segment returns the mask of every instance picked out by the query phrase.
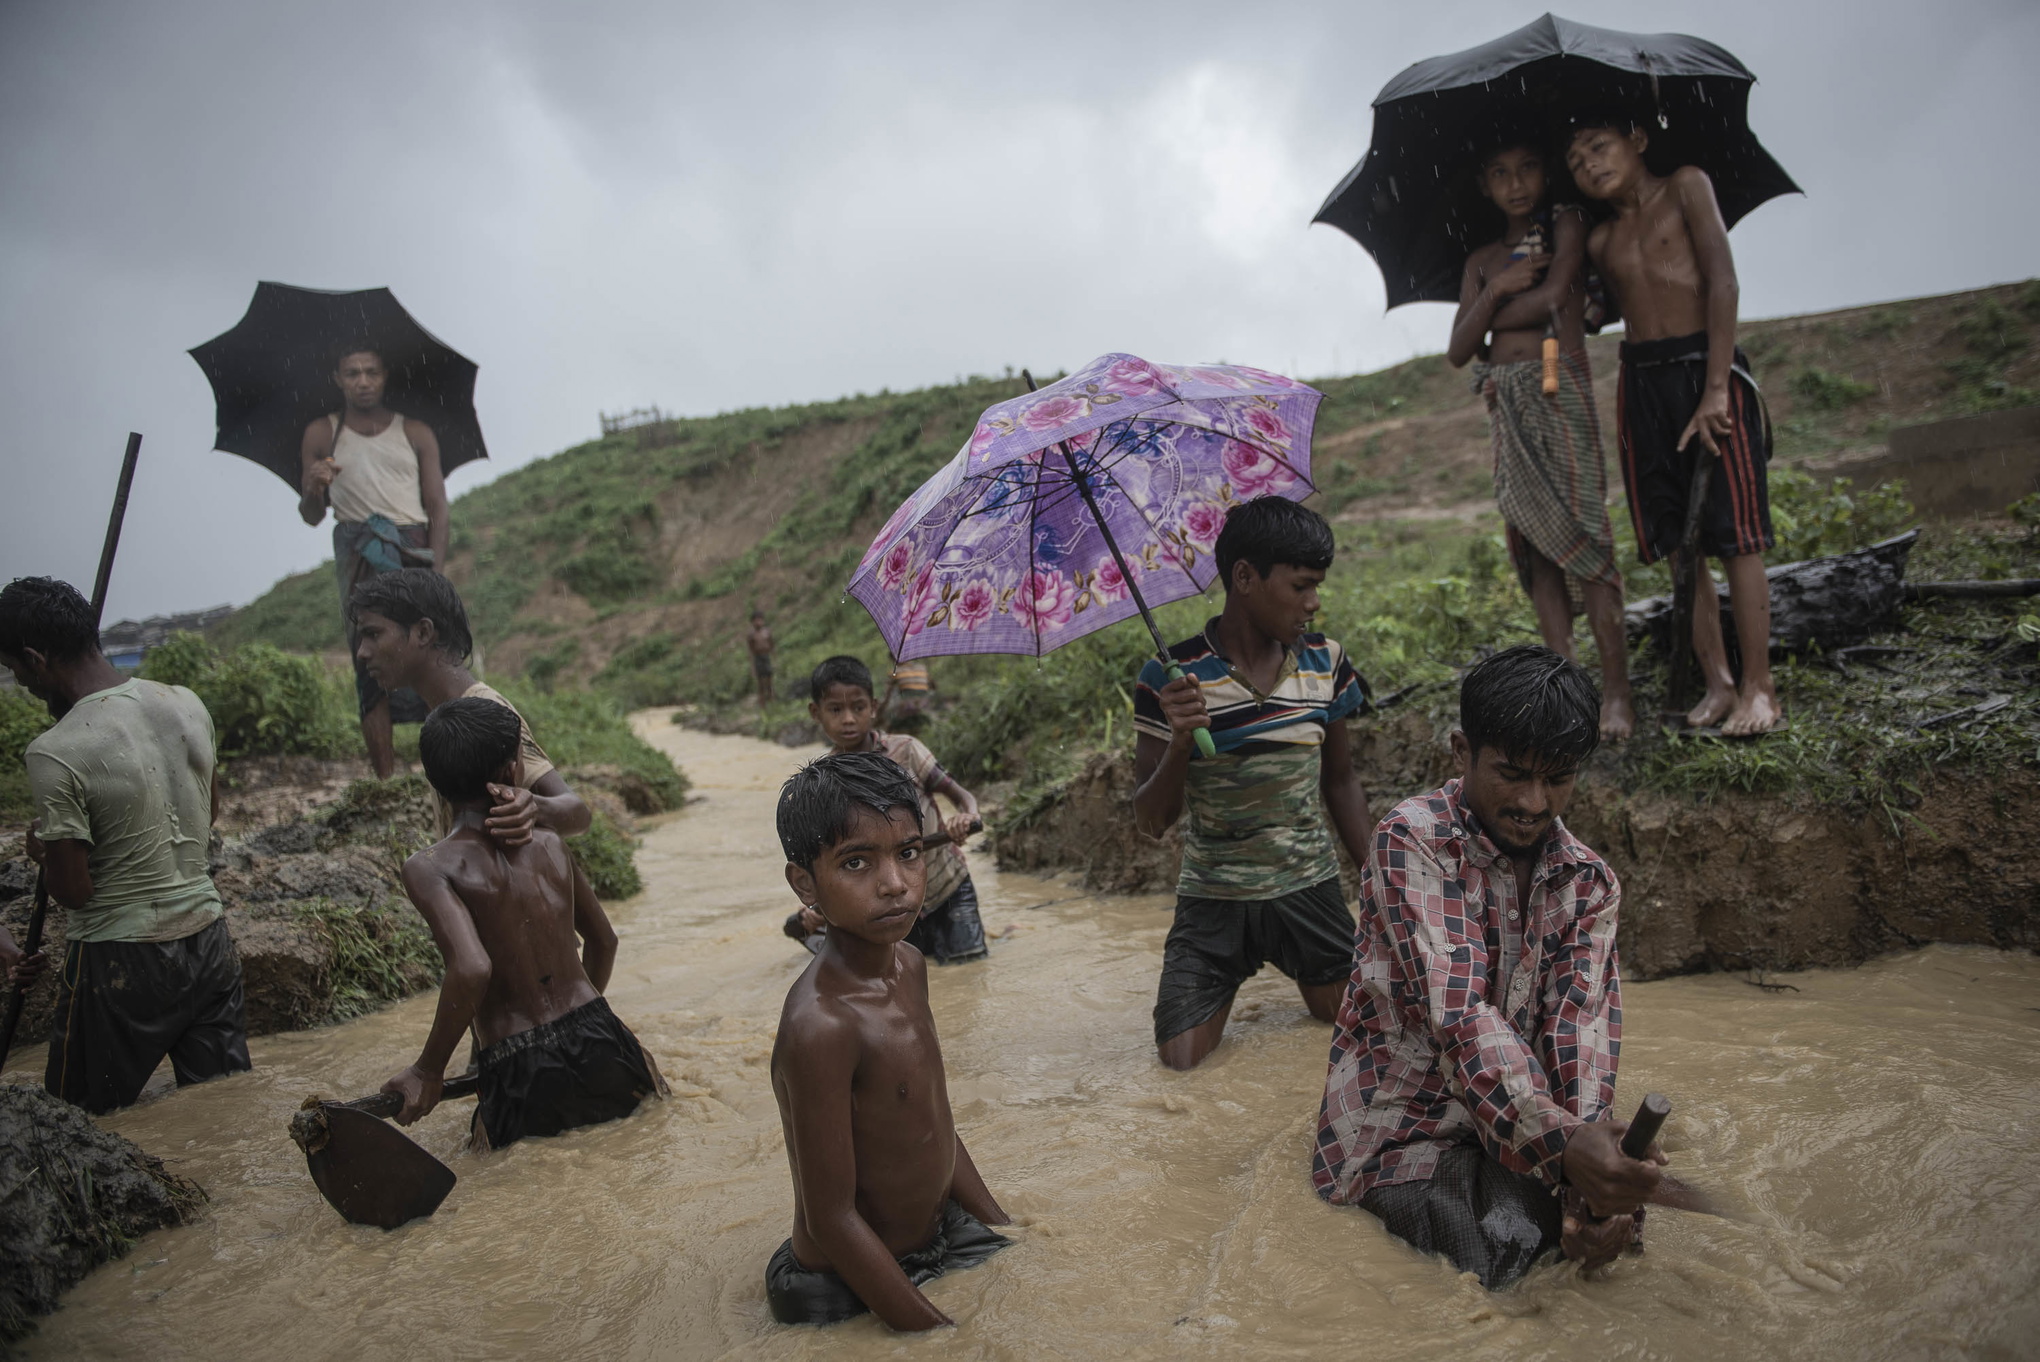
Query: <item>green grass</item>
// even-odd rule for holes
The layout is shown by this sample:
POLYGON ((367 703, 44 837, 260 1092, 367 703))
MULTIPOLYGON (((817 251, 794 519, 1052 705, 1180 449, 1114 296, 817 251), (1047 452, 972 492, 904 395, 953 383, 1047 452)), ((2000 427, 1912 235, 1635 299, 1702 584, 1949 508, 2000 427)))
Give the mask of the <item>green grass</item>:
POLYGON ((305 900, 297 909, 300 919, 325 941, 331 952, 329 970, 331 1003, 323 1022, 337 1022, 369 1012, 436 984, 442 976, 442 965, 437 948, 421 917, 403 901, 364 905, 348 904, 326 899, 305 900))
POLYGON ((209 628, 206 638, 222 651, 230 651, 247 642, 262 641, 289 652, 319 653, 346 648, 336 581, 331 561, 310 571, 286 577, 253 602, 209 628))

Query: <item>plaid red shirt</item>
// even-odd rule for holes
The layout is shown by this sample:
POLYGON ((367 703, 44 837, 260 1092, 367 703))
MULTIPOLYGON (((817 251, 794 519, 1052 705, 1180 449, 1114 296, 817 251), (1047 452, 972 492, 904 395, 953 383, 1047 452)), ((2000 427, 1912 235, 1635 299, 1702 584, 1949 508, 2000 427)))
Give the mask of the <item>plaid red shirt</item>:
POLYGON ((1476 1141, 1507 1168, 1559 1185, 1565 1145, 1575 1127, 1601 1117, 1612 1101, 1621 1036, 1616 943, 1620 885, 1602 859, 1556 822, 1533 874, 1527 906, 1521 905, 1510 860, 1472 823, 1456 781, 1400 804, 1377 827, 1373 852, 1362 872, 1355 967, 1336 1026, 1312 1169, 1313 1186, 1328 1202, 1354 1204, 1374 1187, 1429 1179, 1444 1148, 1476 1141), (1502 924, 1517 911, 1528 911, 1522 952, 1503 999, 1494 998, 1490 962, 1500 950, 1502 924))

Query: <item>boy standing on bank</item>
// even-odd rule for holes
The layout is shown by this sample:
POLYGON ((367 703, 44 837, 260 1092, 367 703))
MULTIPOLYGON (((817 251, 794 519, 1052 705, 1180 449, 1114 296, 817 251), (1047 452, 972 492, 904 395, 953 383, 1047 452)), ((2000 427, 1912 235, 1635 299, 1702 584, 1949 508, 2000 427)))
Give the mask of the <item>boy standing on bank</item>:
POLYGON ((1691 165, 1659 178, 1644 165, 1647 133, 1627 118, 1590 116, 1574 121, 1566 161, 1581 192, 1612 206, 1616 215, 1589 233, 1588 254, 1615 294, 1626 323, 1618 393, 1618 445, 1641 560, 1647 564, 1680 552, 1697 459, 1716 456, 1700 516, 1691 634, 1707 693, 1684 718, 1689 727, 1719 726, 1725 736, 1752 736, 1770 731, 1782 721, 1769 663, 1770 601, 1762 554, 1775 544, 1768 506, 1769 427, 1747 359, 1735 343, 1739 290, 1726 229, 1707 173, 1691 165), (1728 665, 1715 590, 1705 559, 1723 558, 1744 673, 1739 691, 1728 665))
POLYGON ((472 1029, 477 1047, 479 1101, 473 1127, 477 1149, 500 1148, 526 1136, 546 1136, 628 1115, 650 1094, 664 1095, 665 1087, 649 1057, 601 996, 615 961, 617 938, 588 881, 557 834, 540 825, 522 843, 506 847, 487 829, 497 789, 519 787, 523 727, 514 710, 481 698, 459 698, 436 706, 419 732, 420 755, 429 781, 452 810, 453 826, 441 841, 408 859, 402 871, 407 893, 431 929, 445 966, 434 1022, 417 1061, 383 1085, 404 1102, 396 1119, 407 1126, 430 1112, 440 1100, 446 1066, 461 1038, 472 1029))
POLYGON ((1574 656, 1572 616, 1584 610, 1596 641, 1602 676, 1600 732, 1604 741, 1628 739, 1634 726, 1620 579, 1605 498, 1605 467, 1585 340, 1585 219, 1575 207, 1547 205, 1548 183, 1542 154, 1526 141, 1495 149, 1479 166, 1478 187, 1507 220, 1503 236, 1469 254, 1447 358, 1457 368, 1474 359, 1473 385, 1486 404, 1494 455, 1494 484, 1512 561, 1533 603, 1544 644, 1566 657, 1574 656), (1541 351, 1548 336, 1557 344, 1556 392, 1546 392, 1541 351))
POLYGON ((1226 605, 1201 633, 1169 649, 1185 676, 1171 681, 1159 659, 1149 661, 1139 675, 1134 702, 1137 736, 1134 811, 1139 830, 1158 839, 1188 810, 1174 923, 1167 939, 1153 1022, 1160 1061, 1172 1069, 1194 1068, 1219 1043, 1238 987, 1268 962, 1294 980, 1312 1017, 1332 1022, 1352 963, 1354 931, 1325 814, 1357 864, 1365 857, 1371 827, 1366 796, 1353 765, 1345 721, 1368 710, 1367 689, 1339 644, 1309 630, 1336 547, 1324 517, 1289 500, 1266 495, 1232 509, 1213 548, 1226 605), (1195 731, 1210 728, 1216 757, 1194 758, 1195 731))
MULTIPOLYGON (((939 966, 983 959, 988 953, 975 886, 959 847, 981 821, 976 797, 946 772, 926 745, 913 736, 877 731, 878 710, 869 669, 855 656, 839 655, 826 659, 812 672, 810 714, 838 753, 877 752, 889 757, 907 773, 919 791, 924 834, 948 833, 950 843, 920 852, 926 880, 925 909, 905 939, 939 966), (939 794, 957 810, 944 820, 933 800, 939 794)), ((809 935, 823 926, 819 912, 811 908, 803 910, 799 927, 809 935)))
POLYGON ((782 790, 776 818, 790 887, 829 925, 824 946, 788 992, 770 1064, 796 1193, 793 1231, 766 1266, 766 1288, 773 1317, 781 1323, 834 1323, 871 1310, 894 1330, 926 1330, 952 1322, 918 1287, 948 1271, 972 1266, 1012 1242, 986 1226, 1009 1224, 955 1131, 921 953, 907 944, 925 892, 919 791, 903 770, 880 752, 852 752, 827 755, 798 771, 782 790))

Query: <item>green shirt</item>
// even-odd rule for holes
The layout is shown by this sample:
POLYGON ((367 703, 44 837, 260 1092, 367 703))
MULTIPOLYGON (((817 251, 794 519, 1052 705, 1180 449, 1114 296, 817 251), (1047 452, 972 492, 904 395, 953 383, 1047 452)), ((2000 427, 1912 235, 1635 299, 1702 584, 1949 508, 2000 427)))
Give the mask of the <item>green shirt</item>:
POLYGON ((214 726, 202 702, 188 689, 134 679, 82 698, 62 719, 26 746, 25 761, 42 839, 86 842, 94 891, 90 902, 69 914, 66 935, 72 941, 167 941, 187 937, 221 917, 222 903, 207 870, 214 764, 214 726))

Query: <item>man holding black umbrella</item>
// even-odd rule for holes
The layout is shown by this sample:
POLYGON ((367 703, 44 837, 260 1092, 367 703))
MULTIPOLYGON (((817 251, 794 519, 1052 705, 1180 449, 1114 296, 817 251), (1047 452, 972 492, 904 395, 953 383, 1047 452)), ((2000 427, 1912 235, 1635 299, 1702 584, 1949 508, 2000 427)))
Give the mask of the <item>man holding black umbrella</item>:
MULTIPOLYGON (((354 588, 370 577, 409 566, 444 567, 448 538, 447 501, 437 438, 429 425, 386 408, 387 369, 379 351, 360 347, 339 355, 332 378, 345 398, 341 411, 314 419, 305 428, 301 444, 302 490, 299 512, 308 526, 321 523, 330 505, 335 517, 335 562, 343 610, 354 588)), ((361 728, 372 766, 381 779, 394 770, 393 723, 423 721, 426 708, 413 691, 386 693, 356 658, 355 671, 361 728)), ((348 634, 350 654, 356 653, 358 641, 350 624, 348 634)))

